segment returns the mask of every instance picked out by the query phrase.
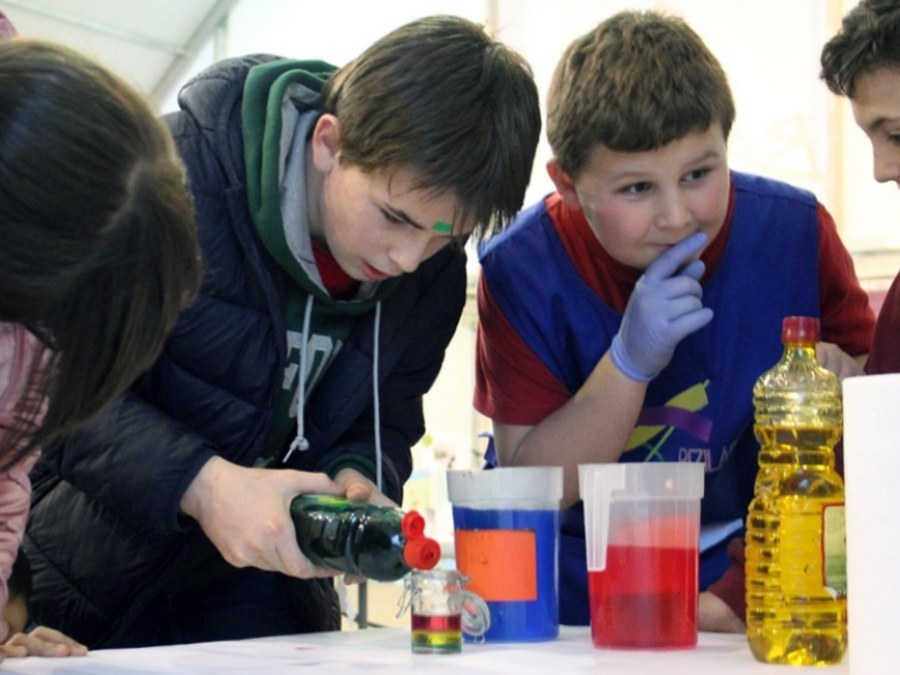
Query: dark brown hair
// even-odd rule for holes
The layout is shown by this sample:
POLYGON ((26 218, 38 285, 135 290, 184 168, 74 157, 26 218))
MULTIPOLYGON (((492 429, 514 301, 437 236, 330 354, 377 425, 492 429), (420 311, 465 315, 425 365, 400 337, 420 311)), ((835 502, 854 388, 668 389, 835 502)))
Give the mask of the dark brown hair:
POLYGON ((824 45, 821 57, 821 78, 833 93, 853 98, 857 79, 861 75, 883 67, 891 68, 900 71, 900 4, 895 0, 863 0, 843 18, 841 30, 824 45))
MULTIPOLYGON (((200 257, 192 200, 186 188, 184 172, 167 131, 140 95, 104 68, 70 48, 43 42, 18 39, 0 45, 0 321, 22 324, 42 340, 46 352, 36 356, 31 377, 37 377, 39 359, 43 359, 50 376, 29 385, 49 395, 49 407, 43 422, 25 444, 8 434, 0 440, 0 462, 8 466, 30 448, 39 446, 96 414, 105 404, 124 391, 157 357, 182 308, 198 292, 200 257)), ((22 429, 37 411, 25 411, 22 429)))
POLYGON ((541 126, 539 100, 529 64, 518 54, 491 38, 482 27, 456 16, 431 16, 406 24, 380 39, 330 79, 324 91, 323 112, 335 114, 340 119, 342 160, 358 166, 365 171, 407 168, 421 175, 415 188, 454 194, 462 207, 461 219, 476 222, 475 237, 493 233, 506 225, 520 209, 530 177, 541 126))

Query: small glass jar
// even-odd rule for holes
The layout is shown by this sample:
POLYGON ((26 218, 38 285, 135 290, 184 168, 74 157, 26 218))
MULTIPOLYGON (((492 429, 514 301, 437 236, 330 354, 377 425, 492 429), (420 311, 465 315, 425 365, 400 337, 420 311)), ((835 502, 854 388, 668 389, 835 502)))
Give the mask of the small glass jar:
POLYGON ((481 598, 464 589, 467 579, 456 570, 433 569, 428 571, 414 570, 406 577, 404 592, 400 600, 400 615, 408 607, 411 613, 411 648, 414 653, 459 653, 462 648, 462 633, 475 637, 482 636, 489 626, 489 617, 486 604, 481 598))

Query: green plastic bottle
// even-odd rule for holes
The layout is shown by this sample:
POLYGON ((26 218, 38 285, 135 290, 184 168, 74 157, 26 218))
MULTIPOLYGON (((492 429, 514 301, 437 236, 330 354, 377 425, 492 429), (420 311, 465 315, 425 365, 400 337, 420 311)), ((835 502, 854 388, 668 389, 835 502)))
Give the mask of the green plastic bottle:
POLYGON ((820 665, 840 663, 847 644, 846 571, 843 481, 835 469, 833 448, 842 435, 842 410, 838 377, 818 365, 815 348, 819 338, 819 319, 793 316, 784 318, 782 336, 784 351, 780 361, 758 379, 753 391, 755 414, 754 432, 761 445, 754 497, 748 510, 746 544, 746 585, 748 641, 755 658, 764 662, 797 665, 820 665))
POLYGON ((401 578, 413 569, 429 570, 436 565, 441 555, 440 546, 435 540, 424 536, 425 520, 419 513, 413 510, 406 512, 396 508, 379 506, 326 495, 299 495, 292 501, 290 509, 300 550, 315 564, 380 581, 393 581, 401 578))

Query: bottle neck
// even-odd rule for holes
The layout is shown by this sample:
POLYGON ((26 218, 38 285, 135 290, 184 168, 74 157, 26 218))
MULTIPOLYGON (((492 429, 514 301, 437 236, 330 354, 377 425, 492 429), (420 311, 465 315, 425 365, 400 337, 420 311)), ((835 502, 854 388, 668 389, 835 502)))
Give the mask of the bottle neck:
POLYGON ((781 368, 786 368, 791 371, 797 370, 804 371, 811 371, 819 369, 820 365, 817 358, 817 354, 815 344, 809 343, 786 343, 779 364, 781 368))
POLYGON ((784 344, 784 357, 792 356, 796 358, 807 358, 816 359, 816 347, 815 343, 807 342, 788 342, 784 344))

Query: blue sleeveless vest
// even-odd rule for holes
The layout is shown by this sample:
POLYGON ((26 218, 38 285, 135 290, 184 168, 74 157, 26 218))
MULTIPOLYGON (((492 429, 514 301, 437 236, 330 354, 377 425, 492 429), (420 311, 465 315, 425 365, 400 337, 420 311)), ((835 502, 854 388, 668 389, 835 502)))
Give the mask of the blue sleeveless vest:
MULTIPOLYGON (((620 461, 700 461, 706 466, 705 494, 700 506, 703 524, 745 518, 756 474, 758 445, 752 433, 752 388, 758 376, 777 362, 782 352, 780 338, 782 319, 788 315, 819 316, 818 267, 819 223, 814 195, 773 180, 733 172, 735 199, 729 238, 721 262, 703 288, 703 305, 714 309, 714 318, 706 327, 684 339, 677 347, 670 365, 649 384, 641 417, 620 461)), ((582 280, 569 257, 542 202, 522 212, 511 228, 482 245, 480 252, 482 272, 496 302, 510 324, 539 359, 574 395, 606 352, 623 316, 606 305, 582 280)), ((583 516, 580 503, 563 513, 560 559, 560 615, 563 624, 589 623, 583 516)), ((715 549, 717 560, 701 561, 701 590, 717 579, 728 565, 724 545, 715 549)))

